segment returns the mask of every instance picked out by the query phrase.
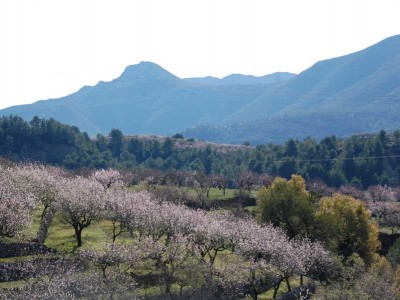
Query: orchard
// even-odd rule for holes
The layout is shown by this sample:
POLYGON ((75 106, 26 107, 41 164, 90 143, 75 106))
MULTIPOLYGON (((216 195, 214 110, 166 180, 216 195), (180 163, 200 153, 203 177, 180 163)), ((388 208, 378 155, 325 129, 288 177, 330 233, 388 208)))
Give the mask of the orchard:
MULTIPOLYGON (((305 299, 315 293, 322 297, 339 292, 346 283, 345 275, 359 265, 364 275, 354 279, 348 290, 357 294, 357 288, 373 277, 372 270, 389 273, 398 266, 390 264, 378 254, 377 222, 390 222, 390 216, 399 213, 396 192, 383 187, 374 187, 362 193, 361 201, 347 195, 315 196, 323 189, 319 186, 307 192, 305 183, 299 175, 288 182, 282 179, 260 181, 266 184, 257 187, 257 178, 246 173, 238 185, 238 199, 258 188, 257 220, 249 213, 238 213, 233 210, 217 208, 204 209, 213 183, 225 193, 225 179, 220 176, 208 177, 204 174, 189 174, 185 179, 174 177, 178 184, 174 185, 172 180, 164 180, 165 188, 159 183, 148 189, 149 177, 140 178, 114 170, 102 170, 72 173, 57 167, 33 164, 9 164, 0 165, 0 246, 16 243, 51 245, 51 229, 62 224, 74 239, 74 246, 69 252, 51 248, 47 253, 19 257, 18 262, 5 260, 2 264, 14 278, 1 278, 6 284, 0 286, 0 299, 133 299, 137 298, 160 299, 238 299, 266 297, 277 298, 285 292, 299 295, 305 299), (357 230, 370 238, 371 245, 360 244, 358 233, 347 227, 333 235, 331 226, 342 226, 352 213, 359 216, 357 230), (85 238, 92 235, 99 228, 103 228, 104 238, 99 244, 88 243, 85 238), (342 252, 345 242, 352 245, 351 252, 342 252), (292 210, 282 210, 289 202, 292 210), (371 213, 377 216, 375 222, 371 217, 371 213), (345 238, 349 236, 354 239, 350 242, 345 238)), ((388 295, 398 296, 396 285, 398 277, 392 275, 386 281, 388 295)))

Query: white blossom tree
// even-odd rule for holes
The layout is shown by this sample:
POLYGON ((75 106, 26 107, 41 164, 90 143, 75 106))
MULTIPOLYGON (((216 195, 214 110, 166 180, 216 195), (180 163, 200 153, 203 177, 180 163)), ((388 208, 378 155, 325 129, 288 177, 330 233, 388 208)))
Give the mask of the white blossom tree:
POLYGON ((49 228, 55 215, 59 208, 60 201, 60 183, 70 175, 62 169, 57 167, 35 164, 27 163, 29 164, 21 164, 16 166, 13 170, 15 175, 21 183, 29 189, 35 196, 38 201, 37 206, 41 208, 40 224, 36 239, 39 244, 43 244, 47 237, 49 228))
POLYGON ((31 224, 32 218, 32 212, 36 204, 36 199, 33 193, 15 176, 13 168, 5 167, 0 166, 0 237, 5 237, 3 236, 11 237, 18 233, 23 228, 31 224))
POLYGON ((93 221, 97 220, 105 208, 105 200, 104 202, 105 195, 103 186, 95 180, 88 179, 78 176, 76 177, 66 179, 59 183, 60 185, 60 190, 62 217, 65 222, 73 227, 77 242, 77 247, 82 247, 82 233, 83 229, 91 225, 93 221))

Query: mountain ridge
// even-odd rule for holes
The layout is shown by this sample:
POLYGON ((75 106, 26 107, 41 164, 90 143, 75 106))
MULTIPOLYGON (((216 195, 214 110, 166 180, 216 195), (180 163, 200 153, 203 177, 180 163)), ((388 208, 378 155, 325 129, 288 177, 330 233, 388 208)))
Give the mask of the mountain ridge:
POLYGON ((179 78, 153 62, 144 62, 126 67, 119 77, 111 81, 105 82, 101 81, 94 86, 86 86, 74 93, 57 99, 39 101, 32 104, 7 108, 0 111, 2 115, 16 114, 28 120, 36 115, 47 118, 52 117, 65 123, 77 126, 93 135, 99 133, 107 133, 113 128, 118 128, 127 134, 171 134, 193 128, 187 131, 190 136, 205 138, 220 136, 221 140, 210 139, 221 142, 238 142, 239 137, 260 142, 262 138, 273 141, 291 138, 303 138, 307 136, 348 135, 360 131, 372 131, 400 127, 400 120, 394 112, 400 111, 400 34, 386 39, 367 48, 347 55, 320 61, 297 75, 289 73, 276 73, 258 77, 249 75, 231 74, 221 79, 211 76, 200 78, 179 78), (208 135, 197 130, 206 124, 208 135), (266 79, 273 81, 268 84, 264 83, 266 79), (213 135, 212 128, 219 132, 213 135), (238 138, 233 138, 236 131, 238 138), (246 124, 241 127, 236 124, 246 124))
POLYGON ((0 111, 1 115, 19 115, 28 121, 36 115, 46 118, 54 118, 68 124, 77 126, 92 135, 99 133, 107 133, 113 128, 119 128, 128 134, 159 134, 174 133, 197 124, 220 122, 221 116, 227 116, 261 93, 266 85, 228 86, 201 86, 187 82, 172 74, 155 63, 147 62, 142 62, 138 64, 126 67, 121 76, 108 82, 100 81, 95 86, 86 86, 71 94, 57 99, 41 100, 31 104, 10 107, 0 111), (214 113, 210 112, 212 107, 214 113))
POLYGON ((269 84, 281 82, 293 78, 296 74, 288 72, 276 72, 261 76, 245 75, 236 73, 228 75, 222 78, 219 78, 211 76, 201 77, 183 78, 186 82, 195 83, 206 85, 241 85, 264 84, 269 84))
MULTIPOLYGON (((366 81, 368 76, 371 81, 371 76, 384 64, 389 65, 393 65, 392 60, 400 55, 400 34, 386 39, 365 49, 343 56, 320 61, 304 71, 290 81, 283 84, 283 87, 273 90, 269 90, 233 116, 228 120, 249 120, 261 117, 271 117, 280 115, 291 114, 295 110, 301 109, 305 110, 314 109, 319 105, 319 109, 327 108, 332 109, 338 106, 332 107, 332 97, 338 98, 339 93, 343 93, 341 98, 338 99, 342 102, 349 102, 349 97, 345 97, 346 90, 362 80, 366 81), (322 100, 326 103, 320 106, 322 100)), ((400 72, 399 63, 397 60, 395 74, 391 74, 391 77, 395 76, 398 77, 400 72)), ((363 90, 369 86, 370 82, 365 82, 364 86, 358 87, 358 94, 363 90)))

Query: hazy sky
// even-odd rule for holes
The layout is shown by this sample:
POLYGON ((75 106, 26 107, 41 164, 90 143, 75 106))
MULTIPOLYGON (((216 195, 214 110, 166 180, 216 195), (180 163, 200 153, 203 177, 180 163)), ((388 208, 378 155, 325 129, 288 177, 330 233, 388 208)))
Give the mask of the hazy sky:
POLYGON ((132 0, 128 1, 120 0, 0 0, 0 108, 50 98, 64 96, 77 90, 84 85, 94 85, 100 80, 107 81, 119 76, 126 66, 145 60, 157 63, 179 77, 205 76, 210 75, 220 77, 233 73, 261 75, 278 71, 300 72, 319 60, 342 55, 362 49, 387 37, 400 33, 400 0, 394 0, 225 0, 132 0))

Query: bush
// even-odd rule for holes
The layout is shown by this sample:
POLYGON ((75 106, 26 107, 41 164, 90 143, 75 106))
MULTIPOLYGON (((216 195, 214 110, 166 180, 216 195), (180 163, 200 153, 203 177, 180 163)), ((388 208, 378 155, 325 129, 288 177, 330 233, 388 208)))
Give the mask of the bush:
POLYGON ((172 136, 172 138, 179 139, 184 139, 184 138, 183 134, 177 133, 176 134, 172 136))
POLYGON ((397 239, 393 245, 389 250, 387 257, 388 261, 391 263, 393 267, 400 265, 400 239, 397 239))

